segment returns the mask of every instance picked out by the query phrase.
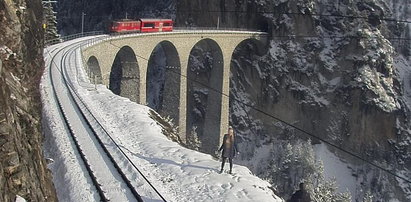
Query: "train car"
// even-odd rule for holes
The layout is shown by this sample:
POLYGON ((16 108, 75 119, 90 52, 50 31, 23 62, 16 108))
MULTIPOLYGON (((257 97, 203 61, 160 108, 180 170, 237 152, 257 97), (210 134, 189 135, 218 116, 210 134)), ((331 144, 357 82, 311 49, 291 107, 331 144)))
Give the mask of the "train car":
POLYGON ((137 32, 145 32, 143 33, 152 32, 166 32, 173 31, 173 21, 170 19, 142 19, 134 20, 127 19, 123 20, 114 21, 110 24, 109 28, 109 32, 112 33, 116 33, 137 32))
POLYGON ((173 29, 173 21, 170 19, 140 19, 141 25, 141 32, 165 32, 172 31, 173 29))
POLYGON ((109 32, 113 33, 128 32, 140 32, 141 23, 142 22, 138 20, 134 20, 124 19, 126 20, 113 21, 109 27, 109 32))

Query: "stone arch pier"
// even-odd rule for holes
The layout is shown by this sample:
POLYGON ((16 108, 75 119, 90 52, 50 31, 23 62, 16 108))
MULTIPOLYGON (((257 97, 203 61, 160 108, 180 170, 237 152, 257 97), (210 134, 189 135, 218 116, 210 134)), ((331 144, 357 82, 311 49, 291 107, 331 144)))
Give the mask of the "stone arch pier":
POLYGON ((118 36, 108 36, 101 40, 88 45, 82 48, 82 54, 88 70, 91 80, 105 85, 116 94, 141 104, 150 106, 162 115, 171 117, 178 126, 181 139, 185 141, 194 135, 201 141, 200 150, 209 153, 213 153, 220 143, 222 136, 228 129, 229 111, 229 91, 231 59, 235 50, 240 44, 249 43, 261 54, 265 51, 268 35, 262 32, 213 30, 203 31, 181 31, 162 33, 133 34, 118 36))

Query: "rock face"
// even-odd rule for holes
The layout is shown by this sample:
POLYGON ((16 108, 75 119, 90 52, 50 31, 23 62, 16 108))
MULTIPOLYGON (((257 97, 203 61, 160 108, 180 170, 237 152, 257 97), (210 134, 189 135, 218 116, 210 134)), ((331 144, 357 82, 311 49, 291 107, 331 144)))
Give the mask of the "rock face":
POLYGON ((173 11, 175 8, 173 0, 141 0, 137 1, 123 0, 114 1, 108 0, 91 0, 87 1, 81 0, 59 0, 57 5, 58 19, 58 29, 60 34, 64 36, 65 35, 75 34, 81 32, 82 11, 85 13, 84 20, 84 32, 95 31, 105 31, 110 21, 116 19, 125 19, 126 17, 130 19, 141 18, 174 18, 174 13, 173 11))
POLYGON ((219 28, 241 28, 256 29, 264 31, 268 31, 268 24, 264 17, 257 12, 258 6, 254 1, 238 0, 221 0, 207 1, 195 0, 191 1, 187 0, 179 0, 176 5, 177 9, 176 22, 178 26, 215 27, 219 26, 219 28))
MULTIPOLYGON (((177 5, 177 23, 198 26, 216 26, 219 17, 220 27, 259 29, 267 30, 272 36, 269 50, 264 57, 256 56, 252 46, 239 47, 233 58, 231 68, 230 98, 234 98, 294 125, 336 145, 372 161, 379 162, 394 172, 410 176, 411 158, 411 143, 408 96, 405 87, 409 80, 406 69, 410 69, 410 43, 397 38, 410 38, 410 25, 383 19, 411 19, 410 1, 393 1, 388 3, 379 0, 349 1, 289 0, 273 1, 257 0, 253 1, 231 0, 202 1, 180 0, 177 5), (343 16, 358 16, 351 19, 343 16)), ((287 126, 277 120, 267 116, 231 99, 230 104, 230 115, 231 123, 237 130, 243 151, 242 157, 256 174, 265 176, 270 166, 264 166, 264 162, 270 161, 272 153, 282 140, 305 139, 310 137, 287 126), (267 156, 259 156, 261 147, 267 149, 267 145, 271 145, 267 156), (257 161, 262 162, 260 167, 255 167, 257 161)), ((335 154, 350 164, 359 166, 355 175, 362 172, 369 173, 369 178, 359 176, 356 183, 365 185, 356 188, 371 192, 378 199, 407 201, 411 195, 406 188, 400 188, 400 183, 391 176, 335 150, 335 154), (374 180, 381 179, 380 183, 374 180)), ((278 182, 274 182, 281 193, 286 194, 283 189, 293 189, 278 182)), ((319 143, 318 139, 311 137, 313 143, 319 143)), ((363 196, 355 195, 352 199, 358 199, 363 196)))
POLYGON ((29 201, 57 201, 51 179, 51 175, 44 160, 41 147, 42 143, 42 135, 40 131, 40 119, 41 107, 38 87, 44 64, 42 55, 43 49, 43 37, 41 28, 42 18, 42 6, 39 0, 32 1, 16 0, 12 1, 0 1, 0 71, 0 147, 0 201, 15 201, 16 194, 29 201))

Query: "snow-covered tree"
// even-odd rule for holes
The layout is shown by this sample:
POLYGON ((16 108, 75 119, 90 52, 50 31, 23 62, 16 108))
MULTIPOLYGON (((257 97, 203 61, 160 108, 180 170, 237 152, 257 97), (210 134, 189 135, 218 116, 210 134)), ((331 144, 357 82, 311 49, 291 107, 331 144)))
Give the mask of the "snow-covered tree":
POLYGON ((197 126, 193 126, 192 130, 191 130, 190 134, 187 138, 187 147, 191 149, 198 150, 201 146, 201 141, 199 139, 197 132, 197 126))
POLYGON ((154 121, 155 119, 157 123, 162 129, 162 133, 167 136, 171 140, 180 144, 183 145, 185 144, 182 140, 179 135, 179 130, 178 125, 175 124, 173 119, 169 116, 162 117, 162 116, 155 111, 150 109, 149 115, 154 121))
POLYGON ((372 195, 369 191, 367 192, 366 192, 364 197, 363 198, 363 202, 373 202, 374 197, 372 195))
POLYGON ((304 182, 314 202, 315 201, 351 202, 351 196, 349 192, 341 193, 337 192, 336 180, 326 180, 324 176, 324 170, 322 161, 316 160, 313 148, 310 141, 306 141, 298 140, 295 142, 288 140, 278 140, 280 141, 284 141, 284 143, 274 144, 275 146, 272 151, 273 157, 271 164, 271 172, 267 177, 281 196, 288 198, 297 188, 300 182, 304 182))
POLYGON ((272 153, 273 159, 271 163, 271 181, 276 188, 284 195, 291 195, 295 189, 301 181, 306 179, 317 178, 318 173, 315 171, 320 170, 320 165, 323 166, 318 162, 316 162, 314 154, 310 141, 307 142, 303 141, 297 141, 296 143, 286 142, 283 144, 274 144, 276 145, 273 149, 272 153))
POLYGON ((46 43, 53 40, 61 38, 60 37, 60 36, 57 32, 57 22, 56 13, 53 8, 53 3, 56 3, 56 1, 52 1, 48 0, 49 1, 43 1, 44 17, 43 27, 45 36, 45 39, 46 43))
POLYGON ((315 186, 311 183, 311 187, 309 190, 311 194, 311 198, 313 201, 322 202, 351 202, 351 196, 348 192, 342 193, 338 193, 335 179, 331 179, 333 180, 323 180, 315 186))

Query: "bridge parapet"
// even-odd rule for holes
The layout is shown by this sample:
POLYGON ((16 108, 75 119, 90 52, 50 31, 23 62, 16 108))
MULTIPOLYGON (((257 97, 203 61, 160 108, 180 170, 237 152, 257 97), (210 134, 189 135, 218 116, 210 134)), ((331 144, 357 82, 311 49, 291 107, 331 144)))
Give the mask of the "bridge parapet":
POLYGON ((205 37, 205 36, 213 38, 214 37, 219 37, 236 36, 244 38, 253 38, 259 40, 265 45, 269 37, 269 33, 259 31, 255 31, 236 29, 229 30, 213 29, 200 28, 186 29, 181 29, 177 27, 174 31, 170 32, 165 32, 143 33, 120 34, 108 35, 99 35, 94 39, 89 40, 89 43, 83 47, 84 49, 102 42, 113 40, 121 40, 127 38, 143 37, 161 36, 165 37, 170 36, 182 35, 180 36, 189 35, 199 35, 205 37))

